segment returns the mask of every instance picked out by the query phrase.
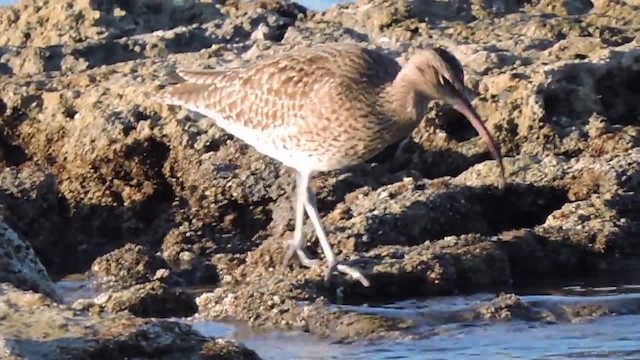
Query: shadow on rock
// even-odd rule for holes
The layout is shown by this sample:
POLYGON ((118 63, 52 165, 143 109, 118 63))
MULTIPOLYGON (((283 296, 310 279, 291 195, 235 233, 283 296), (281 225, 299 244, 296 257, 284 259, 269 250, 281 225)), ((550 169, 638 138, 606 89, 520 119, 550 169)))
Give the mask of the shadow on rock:
POLYGON ((568 202, 566 189, 528 184, 509 184, 503 191, 493 186, 453 186, 445 182, 424 180, 415 182, 408 179, 359 196, 357 200, 327 216, 332 243, 339 254, 365 253, 349 262, 360 268, 373 284, 368 289, 339 274, 327 289, 321 281, 309 280, 308 285, 322 290, 333 300, 351 303, 401 299, 419 296, 448 294, 460 291, 470 291, 511 285, 511 253, 503 248, 499 240, 509 232, 532 228, 544 223, 549 215, 568 202), (342 300, 336 298, 334 293, 339 288, 342 300))
POLYGON ((596 195, 592 199, 570 203, 558 211, 543 224, 533 229, 521 229, 504 233, 501 237, 500 245, 507 254, 510 260, 514 286, 530 286, 551 277, 557 281, 600 277, 619 279, 632 273, 637 274, 640 269, 638 262, 640 251, 637 240, 640 235, 640 215, 637 208, 640 197, 636 192, 613 193, 610 198, 602 199, 596 195))
MULTIPOLYGON (((640 193, 636 192, 630 192, 626 193, 616 193, 606 204, 615 210, 618 216, 623 220, 621 228, 614 240, 616 251, 632 255, 640 256, 640 247, 636 245, 638 237, 640 239, 640 209, 637 204, 640 204, 640 193)), ((637 173, 636 178, 640 177, 637 173)))
POLYGON ((467 155, 454 149, 426 149, 411 138, 408 138, 390 145, 363 164, 353 166, 340 174, 336 173, 324 175, 336 179, 329 188, 318 188, 318 207, 321 212, 330 211, 338 204, 344 201, 347 195, 359 189, 366 187, 372 190, 400 181, 406 177, 411 177, 416 180, 425 179, 435 179, 448 176, 455 177, 471 167, 491 158, 488 152, 467 155))
MULTIPOLYGON (((127 205, 123 203, 110 205, 84 204, 69 204, 64 195, 60 193, 53 175, 44 170, 35 167, 25 166, 20 172, 11 167, 2 173, 2 184, 0 188, 0 201, 3 205, 6 219, 16 232, 31 243, 36 253, 50 273, 57 275, 82 272, 88 269, 94 259, 115 249, 130 241, 158 247, 165 236, 174 225, 174 221, 171 206, 174 199, 173 192, 168 184, 147 185, 147 197, 127 205)), ((140 154, 139 161, 144 162, 148 153, 140 154)), ((130 157, 138 157, 134 153, 130 157)))
POLYGON ((552 71, 550 75, 551 82, 539 91, 542 97, 545 119, 557 132, 563 133, 571 130, 573 126, 585 126, 593 115, 598 115, 604 117, 609 125, 638 125, 637 121, 640 117, 640 108, 628 105, 640 103, 640 71, 634 67, 634 59, 640 53, 636 50, 624 53, 614 52, 611 59, 605 63, 578 62, 564 65, 552 71))
MULTIPOLYGON (((547 216, 567 202, 566 191, 558 188, 525 184, 509 184, 503 191, 493 186, 482 186, 476 187, 464 186, 436 194, 425 199, 411 202, 400 213, 373 213, 366 218, 365 235, 368 241, 358 243, 358 251, 365 251, 380 245, 415 245, 449 236, 456 236, 468 234, 497 235, 505 231, 533 227, 544 222, 547 216)), ((418 183, 416 191, 428 191, 428 187, 435 187, 435 184, 418 183)))

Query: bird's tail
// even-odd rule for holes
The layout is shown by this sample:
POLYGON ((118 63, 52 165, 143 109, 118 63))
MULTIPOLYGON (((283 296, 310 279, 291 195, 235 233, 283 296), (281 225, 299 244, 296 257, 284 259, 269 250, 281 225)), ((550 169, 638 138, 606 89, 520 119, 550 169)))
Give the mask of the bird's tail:
POLYGON ((198 104, 202 102, 204 95, 209 87, 209 84, 203 84, 188 82, 184 82, 169 86, 153 97, 155 100, 170 105, 178 105, 187 107, 198 106, 198 104))
POLYGON ((168 86, 159 93, 154 96, 154 100, 165 103, 169 105, 179 105, 188 107, 199 106, 202 101, 207 89, 212 86, 224 71, 214 70, 196 70, 190 71, 178 69, 176 72, 169 74, 168 79, 172 84, 168 86))

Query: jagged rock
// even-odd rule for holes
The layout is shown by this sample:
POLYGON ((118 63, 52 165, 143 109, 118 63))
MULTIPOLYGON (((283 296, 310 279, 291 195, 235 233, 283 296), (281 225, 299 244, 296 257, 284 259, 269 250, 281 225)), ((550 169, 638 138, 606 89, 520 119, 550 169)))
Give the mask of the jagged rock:
POLYGON ((24 290, 31 290, 42 294, 56 301, 62 301, 61 295, 57 291, 46 270, 39 261, 30 245, 19 237, 14 230, 9 227, 3 220, 0 220, 0 283, 7 283, 24 290))
POLYGON ((152 253, 140 245, 128 244, 123 247, 96 259, 91 266, 91 275, 104 287, 110 289, 122 289, 154 280, 162 269, 167 271, 167 265, 162 258, 152 253))

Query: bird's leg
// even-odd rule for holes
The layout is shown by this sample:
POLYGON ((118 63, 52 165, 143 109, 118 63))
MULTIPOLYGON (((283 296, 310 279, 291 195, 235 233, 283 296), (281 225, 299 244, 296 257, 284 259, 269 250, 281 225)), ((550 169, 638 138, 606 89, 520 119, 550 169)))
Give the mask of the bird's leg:
POLYGON ((297 185, 304 185, 304 206, 313 224, 319 241, 324 254, 327 260, 328 267, 325 273, 325 281, 327 283, 334 269, 360 281, 364 286, 368 287, 370 284, 368 280, 359 270, 344 264, 340 264, 336 259, 333 251, 329 243, 325 232, 321 223, 317 209, 315 195, 310 191, 309 184, 309 180, 310 174, 299 173, 301 181, 297 185))
POLYGON ((294 253, 296 253, 303 266, 311 267, 320 262, 319 260, 310 258, 303 248, 304 242, 304 235, 303 231, 304 219, 304 206, 308 183, 308 175, 306 179, 298 172, 296 172, 296 184, 295 207, 295 226, 293 239, 288 242, 288 249, 283 261, 283 267, 287 265, 294 253))

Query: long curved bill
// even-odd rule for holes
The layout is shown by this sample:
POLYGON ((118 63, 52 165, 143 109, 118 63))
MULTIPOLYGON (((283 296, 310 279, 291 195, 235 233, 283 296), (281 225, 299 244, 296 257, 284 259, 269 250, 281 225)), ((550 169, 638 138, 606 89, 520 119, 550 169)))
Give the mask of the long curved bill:
POLYGON ((499 185, 498 183, 499 188, 504 188, 505 180, 505 173, 501 153, 494 139, 471 104, 464 96, 460 95, 458 98, 452 105, 455 109, 464 115, 483 139, 487 145, 493 157, 498 161, 500 170, 499 185))

